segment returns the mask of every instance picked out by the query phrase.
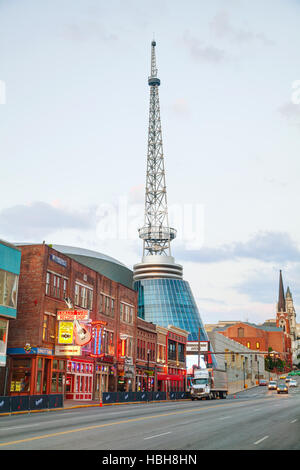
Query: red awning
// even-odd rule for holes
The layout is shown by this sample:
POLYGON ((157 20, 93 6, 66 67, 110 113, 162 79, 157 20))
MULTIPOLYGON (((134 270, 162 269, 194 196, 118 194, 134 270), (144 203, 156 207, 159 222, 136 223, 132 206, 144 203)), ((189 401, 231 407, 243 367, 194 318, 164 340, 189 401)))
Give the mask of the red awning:
POLYGON ((184 380, 184 376, 182 375, 164 374, 157 374, 157 380, 163 380, 163 381, 167 380, 174 381, 182 381, 184 380))

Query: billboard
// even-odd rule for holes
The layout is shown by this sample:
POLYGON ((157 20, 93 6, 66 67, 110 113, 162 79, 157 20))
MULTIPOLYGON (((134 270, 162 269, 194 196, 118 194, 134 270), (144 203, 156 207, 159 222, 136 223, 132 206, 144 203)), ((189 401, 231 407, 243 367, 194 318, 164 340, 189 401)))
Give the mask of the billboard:
POLYGON ((5 366, 6 364, 6 358, 7 340, 8 324, 8 320, 2 319, 0 319, 0 366, 5 366))
POLYGON ((65 348, 57 346, 57 349, 61 355, 62 351, 66 351, 66 355, 78 355, 78 352, 81 347, 86 347, 92 338, 91 327, 89 320, 89 310, 78 310, 74 309, 70 310, 57 311, 58 331, 57 341, 58 345, 66 345, 65 348))
MULTIPOLYGON (((188 354, 190 355, 186 355, 186 362, 187 374, 189 375, 193 375, 193 371, 196 366, 197 369, 198 365, 198 353, 197 355, 193 354, 194 355, 188 354)), ((200 355, 200 368, 206 368, 206 366, 203 355, 200 355)))

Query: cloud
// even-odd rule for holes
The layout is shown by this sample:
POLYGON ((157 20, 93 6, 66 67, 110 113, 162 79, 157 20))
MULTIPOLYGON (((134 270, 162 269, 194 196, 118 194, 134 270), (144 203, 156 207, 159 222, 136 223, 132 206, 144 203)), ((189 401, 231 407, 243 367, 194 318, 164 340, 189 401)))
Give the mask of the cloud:
POLYGON ((211 29, 215 36, 221 39, 228 38, 233 41, 239 44, 244 43, 248 43, 254 41, 258 41, 266 45, 272 45, 275 43, 266 37, 264 33, 252 32, 246 29, 236 28, 232 26, 230 22, 228 13, 223 10, 215 15, 213 19, 210 24, 211 29))
POLYGON ((106 31, 105 27, 95 21, 86 21, 79 24, 68 24, 64 26, 63 32, 63 36, 67 39, 78 42, 83 42, 89 40, 90 38, 94 38, 103 42, 108 42, 115 41, 119 38, 116 34, 106 31))
POLYGON ((178 115, 185 116, 187 116, 189 113, 189 109, 188 102, 183 98, 177 98, 170 106, 171 111, 178 115))
POLYGON ((300 125, 300 104, 296 104, 292 102, 288 102, 281 105, 278 109, 279 113, 283 116, 282 117, 288 120, 293 124, 300 125))
POLYGON ((270 262, 285 263, 291 261, 293 262, 300 261, 300 252, 296 244, 287 233, 279 232, 259 232, 246 242, 235 242, 230 244, 226 244, 217 248, 205 247, 199 250, 178 250, 176 257, 182 260, 200 263, 214 263, 231 260, 237 260, 245 258, 255 259, 266 262, 270 262))
POLYGON ((65 208, 59 207, 56 200, 54 205, 38 201, 27 205, 22 204, 0 210, 0 224, 1 236, 16 240, 27 240, 31 238, 42 238, 49 234, 59 230, 68 229, 74 229, 87 230, 96 225, 95 215, 95 209, 91 207, 80 211, 72 211, 65 208))
POLYGON ((204 45, 200 40, 193 36, 191 36, 189 32, 185 32, 183 39, 185 46, 189 49, 190 53, 194 59, 201 61, 210 63, 217 64, 224 61, 226 57, 224 50, 211 46, 204 45))
POLYGON ((271 275, 264 270, 260 270, 251 275, 247 275, 247 278, 239 283, 236 284, 232 287, 235 288, 238 293, 243 294, 248 296, 250 300, 254 302, 258 302, 275 305, 278 297, 278 286, 279 272, 278 270, 271 275))

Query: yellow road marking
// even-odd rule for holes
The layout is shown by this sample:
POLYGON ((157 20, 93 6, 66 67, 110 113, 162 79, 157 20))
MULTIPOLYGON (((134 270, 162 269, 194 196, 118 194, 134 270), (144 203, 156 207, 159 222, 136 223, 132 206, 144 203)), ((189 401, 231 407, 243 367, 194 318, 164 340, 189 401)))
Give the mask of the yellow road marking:
POLYGON ((96 425, 65 431, 28 438, 20 440, 12 441, 4 443, 0 443, 0 447, 27 442, 43 439, 64 435, 79 432, 87 431, 91 430, 115 425, 146 420, 175 415, 188 413, 191 412, 197 412, 204 411, 208 409, 225 406, 229 407, 234 406, 238 403, 227 405, 223 404, 208 406, 198 409, 193 408, 185 410, 166 413, 149 416, 128 419, 115 422, 96 425))
POLYGON ((215 405, 213 406, 207 406, 201 409, 188 409, 183 411, 179 411, 149 416, 137 418, 133 418, 126 420, 119 421, 115 422, 96 425, 75 429, 67 431, 63 431, 55 433, 42 435, 40 436, 2 443, 0 443, 0 447, 21 443, 58 436, 73 433, 86 431, 94 429, 126 423, 158 418, 191 412, 201 411, 205 410, 209 408, 214 408, 220 406, 225 406, 223 405, 215 405))

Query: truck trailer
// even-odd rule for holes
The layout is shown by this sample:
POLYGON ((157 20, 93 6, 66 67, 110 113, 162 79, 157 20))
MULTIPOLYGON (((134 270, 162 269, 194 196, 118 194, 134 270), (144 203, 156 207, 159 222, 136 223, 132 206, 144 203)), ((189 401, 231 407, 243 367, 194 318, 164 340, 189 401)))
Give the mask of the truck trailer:
POLYGON ((199 399, 214 399, 218 398, 225 399, 228 393, 228 386, 227 375, 226 371, 218 369, 196 369, 195 367, 193 377, 190 377, 190 396, 192 400, 199 399))

